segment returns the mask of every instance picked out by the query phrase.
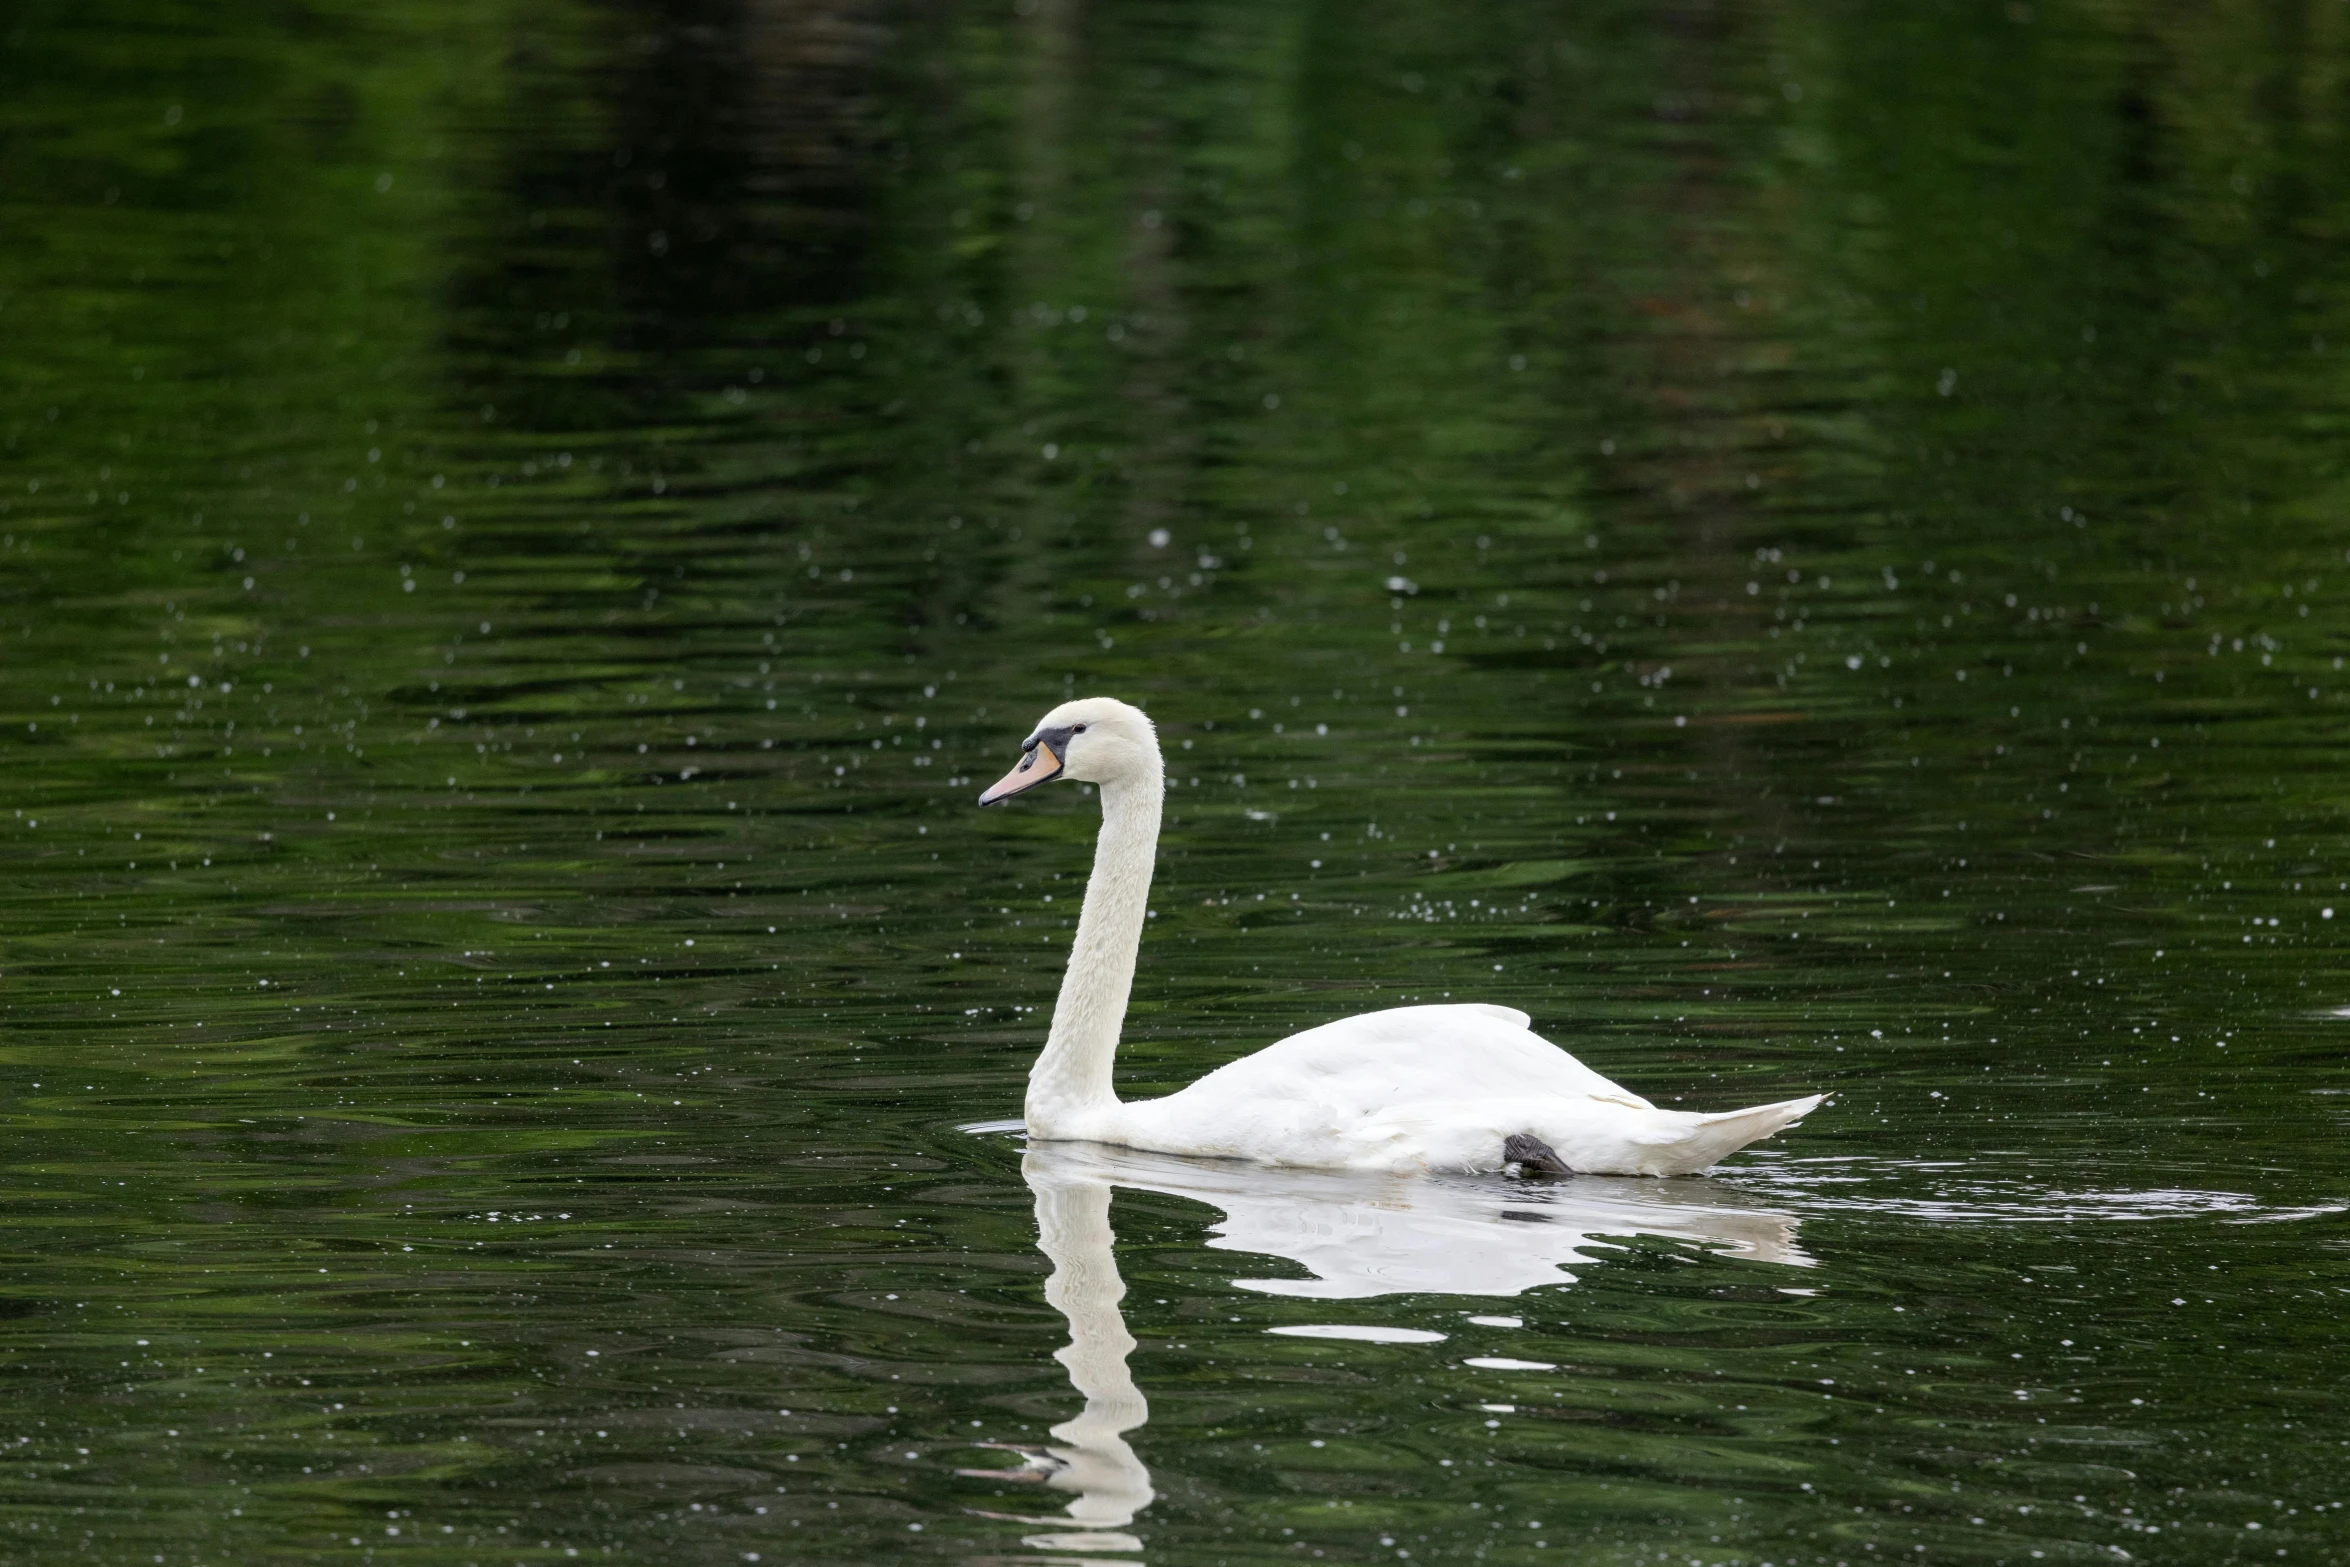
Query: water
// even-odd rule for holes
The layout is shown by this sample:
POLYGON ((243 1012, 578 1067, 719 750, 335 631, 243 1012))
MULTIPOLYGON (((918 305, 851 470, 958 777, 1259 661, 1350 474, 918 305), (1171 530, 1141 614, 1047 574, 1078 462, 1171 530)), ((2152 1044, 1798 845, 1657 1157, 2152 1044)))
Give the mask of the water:
POLYGON ((2350 1554, 2343 1358, 2350 878, 2338 760, 2350 648, 2340 7, 2201 16, 2119 5, 1520 7, 593 7, 24 11, 0 50, 0 721, 8 737, 0 1001, 9 1185, 0 1533, 15 1561, 1771 1562, 2323 1561, 2350 1554), (1140 1096, 1330 1016, 1418 997, 1495 999, 1661 1103, 1713 1108, 1833 1089, 1810 1123, 1694 1181, 1392 1184, 1023 1146, 1003 1129, 1043 1029, 1095 819, 1072 785, 981 815, 970 804, 1046 706, 1095 690, 1149 705, 1177 779, 1120 1083, 1140 1096))

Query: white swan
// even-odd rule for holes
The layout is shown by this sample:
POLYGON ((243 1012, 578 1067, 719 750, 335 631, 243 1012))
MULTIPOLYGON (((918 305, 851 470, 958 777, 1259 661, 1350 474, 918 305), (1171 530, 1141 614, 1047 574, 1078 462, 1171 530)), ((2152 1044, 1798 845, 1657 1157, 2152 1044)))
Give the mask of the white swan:
POLYGON ((1658 1109, 1530 1031, 1527 1014, 1494 1004, 1421 1005, 1362 1014, 1292 1035, 1161 1099, 1127 1104, 1114 1094, 1111 1071, 1135 968, 1160 824, 1165 772, 1154 728, 1142 711, 1111 698, 1088 698, 1056 706, 1025 741, 1021 763, 978 798, 987 806, 1062 776, 1099 785, 1104 815, 1094 865, 1046 1043, 1030 1073, 1024 1116, 1031 1138, 1097 1142, 1167 1153, 1248 1159, 1268 1164, 1394 1172, 1532 1170, 1555 1174, 1676 1175, 1703 1170, 1735 1150, 1795 1123, 1824 1101, 1820 1095, 1710 1115, 1658 1109))

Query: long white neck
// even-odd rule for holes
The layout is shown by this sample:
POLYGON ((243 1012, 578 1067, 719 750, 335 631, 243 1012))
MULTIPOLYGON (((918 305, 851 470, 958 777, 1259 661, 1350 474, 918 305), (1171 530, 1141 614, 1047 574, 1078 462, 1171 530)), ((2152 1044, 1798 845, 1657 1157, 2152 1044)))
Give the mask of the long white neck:
POLYGON ((1111 1070, 1136 965, 1160 825, 1164 788, 1163 763, 1154 748, 1131 776, 1101 786, 1103 817, 1094 864, 1046 1044, 1031 1070, 1024 1112, 1029 1133, 1041 1137, 1083 1137, 1085 1116, 1117 1107, 1111 1070))

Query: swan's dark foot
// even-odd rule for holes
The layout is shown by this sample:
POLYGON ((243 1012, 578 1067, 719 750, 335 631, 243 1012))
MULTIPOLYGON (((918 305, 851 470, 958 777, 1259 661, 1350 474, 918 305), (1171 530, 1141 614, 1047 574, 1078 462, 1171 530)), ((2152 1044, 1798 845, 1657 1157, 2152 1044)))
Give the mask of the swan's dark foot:
POLYGON ((1503 1153, 1505 1167, 1524 1173, 1537 1173, 1551 1175, 1571 1175, 1576 1173, 1548 1144, 1529 1134, 1514 1134, 1505 1139, 1503 1153))

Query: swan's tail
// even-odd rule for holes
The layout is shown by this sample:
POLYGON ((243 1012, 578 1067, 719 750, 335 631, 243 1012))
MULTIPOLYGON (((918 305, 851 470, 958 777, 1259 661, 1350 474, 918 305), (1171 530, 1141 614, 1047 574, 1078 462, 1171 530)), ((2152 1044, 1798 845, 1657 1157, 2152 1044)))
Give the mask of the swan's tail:
POLYGON ((1694 1123, 1671 1150, 1673 1168, 1665 1173, 1684 1174, 1706 1169, 1737 1150, 1795 1124, 1827 1100, 1824 1094, 1736 1110, 1691 1117, 1694 1123))

